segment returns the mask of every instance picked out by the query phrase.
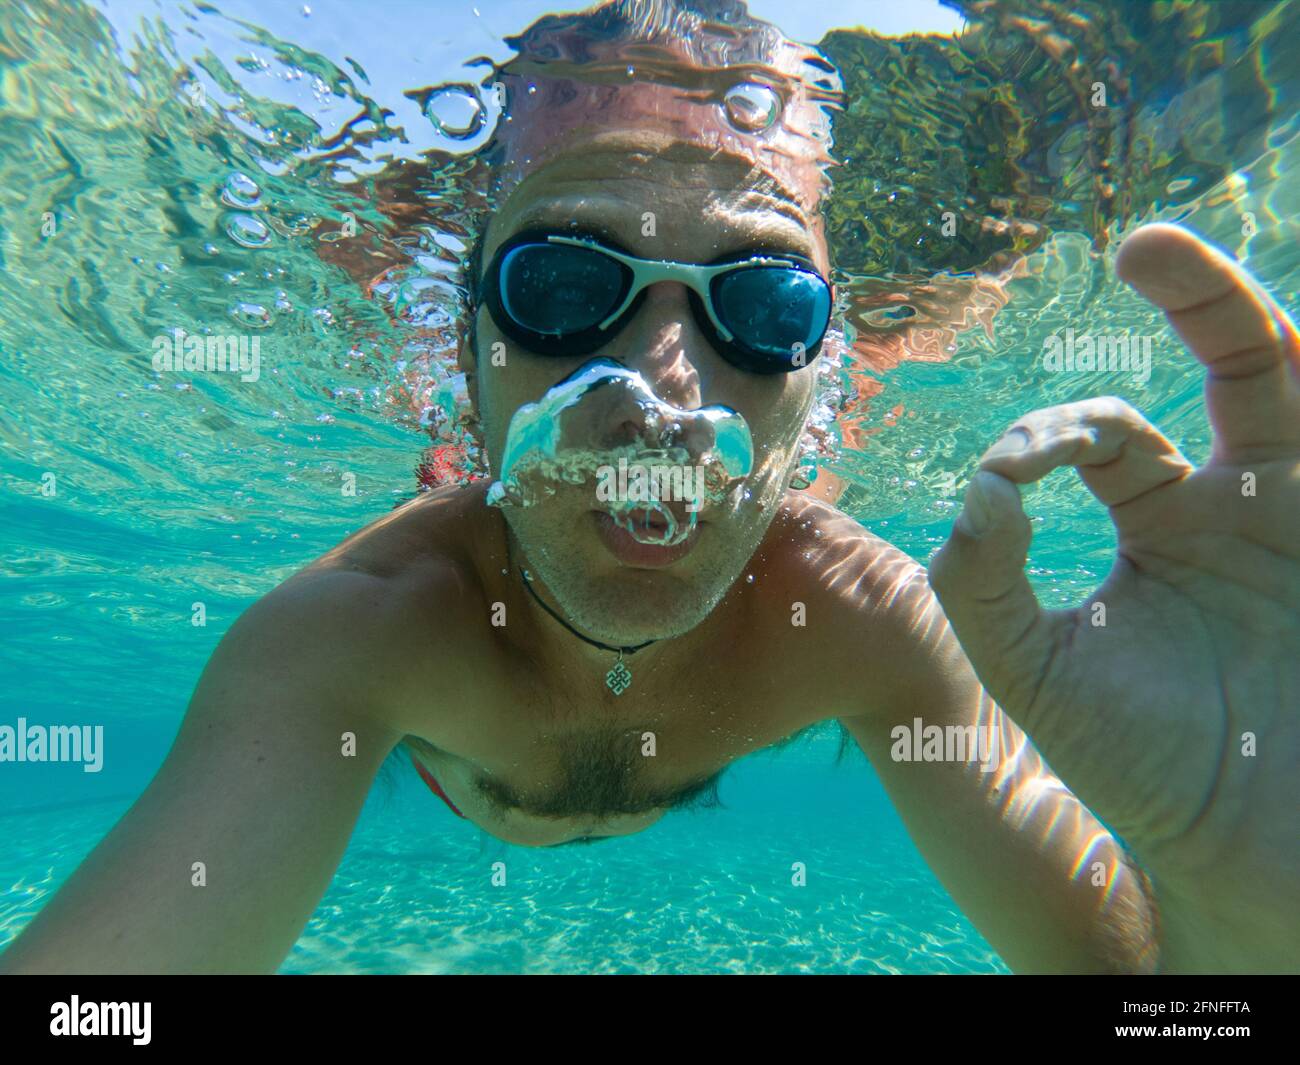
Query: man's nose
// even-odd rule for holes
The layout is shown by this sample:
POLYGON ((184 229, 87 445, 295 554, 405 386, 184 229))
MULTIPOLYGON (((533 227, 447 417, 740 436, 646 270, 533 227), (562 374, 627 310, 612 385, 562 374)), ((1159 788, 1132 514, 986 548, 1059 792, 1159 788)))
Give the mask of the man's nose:
MULTIPOLYGON (((709 417, 696 409, 699 405, 684 409, 661 394, 660 399, 679 409, 673 410, 653 404, 643 392, 638 393, 624 382, 617 382, 598 390, 592 397, 587 416, 571 431, 580 437, 582 445, 601 450, 633 445, 656 450, 674 448, 684 449, 692 461, 699 462, 716 443, 716 431, 709 417)), ((571 445, 579 442, 566 434, 564 443, 571 445)))
POLYGON ((592 387, 570 408, 561 415, 558 449, 588 449, 600 451, 632 445, 652 449, 683 448, 698 458, 715 443, 715 431, 707 414, 701 412, 697 386, 674 389, 664 386, 665 378, 681 374, 680 360, 670 367, 665 360, 651 357, 620 360, 627 369, 635 371, 640 380, 614 374, 592 387))
POLYGON ((679 408, 694 409, 701 405, 702 378, 701 371, 709 342, 696 323, 690 304, 688 287, 678 282, 662 281, 649 285, 645 290, 643 303, 635 317, 620 335, 609 354, 640 374, 659 397, 679 408))

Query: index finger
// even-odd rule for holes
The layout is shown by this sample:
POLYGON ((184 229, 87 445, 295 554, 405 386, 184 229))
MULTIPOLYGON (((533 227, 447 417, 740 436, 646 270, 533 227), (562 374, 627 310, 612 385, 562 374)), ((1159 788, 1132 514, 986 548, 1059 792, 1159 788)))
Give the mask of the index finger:
POLYGON ((1189 231, 1175 225, 1157 224, 1139 228, 1122 243, 1115 262, 1117 275, 1164 311, 1169 323, 1207 369, 1206 398, 1215 435, 1215 458, 1228 461, 1278 457, 1300 453, 1300 334, 1288 315, 1265 293, 1242 266, 1189 231))

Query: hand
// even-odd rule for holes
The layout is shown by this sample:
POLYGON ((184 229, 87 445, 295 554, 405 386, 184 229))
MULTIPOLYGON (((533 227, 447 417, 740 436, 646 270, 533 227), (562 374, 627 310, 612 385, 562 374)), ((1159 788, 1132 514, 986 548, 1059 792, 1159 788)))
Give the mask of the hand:
POLYGON ((931 582, 985 689, 1026 732, 1065 784, 1133 850, 1152 882, 1160 923, 1161 969, 1276 971, 1300 968, 1300 430, 1300 340, 1295 325, 1240 266, 1183 228, 1154 224, 1132 233, 1116 255, 1117 275, 1158 306, 1206 370, 1206 399, 1214 431, 1213 458, 1198 470, 1136 409, 1115 398, 1095 399, 1036 411, 1021 419, 983 456, 950 539, 930 563, 931 582), (1082 607, 1061 611, 1042 611, 1023 572, 1031 533, 1017 487, 1070 464, 1110 512, 1119 540, 1113 570, 1082 607))

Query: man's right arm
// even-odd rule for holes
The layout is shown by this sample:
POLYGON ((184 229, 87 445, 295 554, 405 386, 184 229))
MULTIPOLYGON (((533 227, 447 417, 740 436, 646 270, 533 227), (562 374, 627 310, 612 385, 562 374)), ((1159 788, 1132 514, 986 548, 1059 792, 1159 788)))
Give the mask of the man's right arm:
POLYGON ((174 745, 146 791, 0 958, 0 973, 170 973, 273 972, 282 963, 332 878, 378 768, 401 736, 374 711, 386 698, 375 682, 383 676, 382 624, 357 626, 358 617, 384 617, 383 582, 356 572, 306 572, 255 605, 231 627, 204 671, 174 745), (346 753, 345 734, 355 735, 354 754, 346 753))

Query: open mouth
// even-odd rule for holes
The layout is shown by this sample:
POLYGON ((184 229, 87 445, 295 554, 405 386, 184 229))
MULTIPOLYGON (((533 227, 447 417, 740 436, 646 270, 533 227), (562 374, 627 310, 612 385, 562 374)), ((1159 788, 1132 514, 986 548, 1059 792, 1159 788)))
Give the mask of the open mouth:
POLYGON ((639 568, 658 568, 674 564, 692 551, 698 539, 703 524, 677 519, 675 515, 659 510, 666 504, 658 504, 654 507, 622 511, 617 515, 604 511, 592 511, 598 533, 606 548, 624 565, 639 568))
POLYGON ((671 528, 671 524, 665 515, 657 510, 649 510, 645 508, 639 508, 614 517, 621 526, 634 535, 640 530, 655 534, 657 542, 662 542, 662 537, 671 528))
POLYGON ((698 508, 692 510, 685 502, 676 502, 653 500, 642 506, 631 507, 626 505, 614 507, 608 512, 616 525, 641 544, 665 547, 674 546, 685 541, 696 526, 698 508))

